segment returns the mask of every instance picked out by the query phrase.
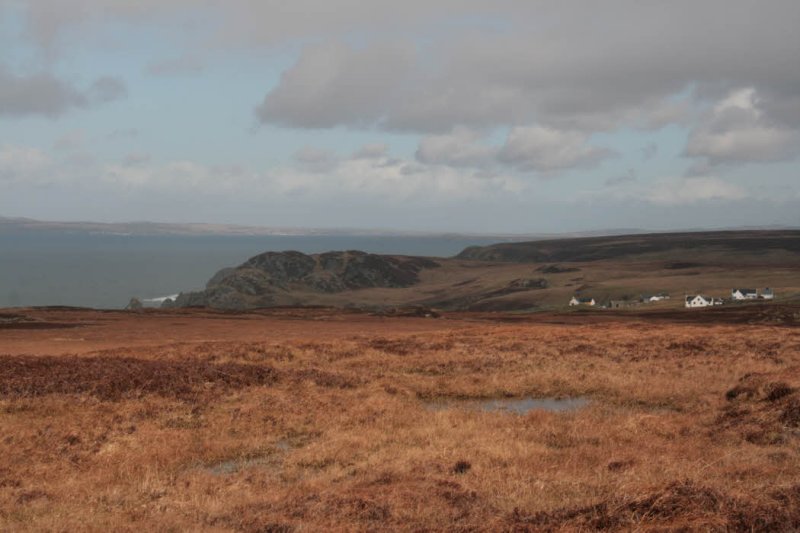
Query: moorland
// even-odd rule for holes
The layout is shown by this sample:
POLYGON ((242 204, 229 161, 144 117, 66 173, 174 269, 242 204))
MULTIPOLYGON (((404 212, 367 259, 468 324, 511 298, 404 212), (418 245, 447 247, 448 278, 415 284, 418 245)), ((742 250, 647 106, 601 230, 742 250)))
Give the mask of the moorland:
POLYGON ((791 531, 800 527, 800 307, 783 302, 701 310, 665 310, 653 313, 598 311, 529 314, 446 312, 435 318, 401 317, 326 308, 285 308, 245 312, 181 309, 130 312, 56 308, 2 310, 0 322, 0 529, 20 531, 189 531, 454 530, 501 531, 649 530, 791 531), (581 399, 568 410, 493 410, 475 402, 526 398, 581 399))
POLYGON ((564 308, 574 294, 593 299, 600 303, 637 300, 643 295, 668 294, 672 297, 658 307, 671 308, 682 306, 684 294, 704 294, 714 297, 730 297, 732 288, 772 288, 780 299, 800 295, 800 231, 784 230, 644 234, 499 243, 491 246, 467 248, 455 257, 415 257, 382 255, 351 251, 309 255, 291 251, 262 253, 237 266, 211 274, 205 290, 182 293, 174 304, 180 307, 209 307, 234 310, 281 306, 331 306, 371 310, 414 306, 456 311, 540 311, 564 308))

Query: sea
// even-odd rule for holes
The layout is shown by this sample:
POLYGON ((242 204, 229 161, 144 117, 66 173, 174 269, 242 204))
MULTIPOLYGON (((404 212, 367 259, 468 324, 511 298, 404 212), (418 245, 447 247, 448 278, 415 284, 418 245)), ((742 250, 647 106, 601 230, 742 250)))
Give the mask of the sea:
POLYGON ((113 309, 124 308, 133 296, 150 306, 157 306, 166 298, 182 292, 202 289, 209 278, 221 268, 238 265, 253 256, 266 251, 295 250, 306 253, 317 253, 336 250, 360 250, 373 253, 446 257, 455 255, 468 246, 498 242, 498 238, 478 236, 310 235, 231 236, 133 235, 74 233, 59 231, 26 231, 0 234, 0 307, 67 306, 113 309))

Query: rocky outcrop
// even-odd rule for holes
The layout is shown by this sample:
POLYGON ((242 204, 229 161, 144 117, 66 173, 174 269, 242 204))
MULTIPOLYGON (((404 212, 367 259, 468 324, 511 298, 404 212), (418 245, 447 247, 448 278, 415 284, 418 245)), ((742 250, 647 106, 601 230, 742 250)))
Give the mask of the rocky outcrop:
POLYGON ((134 297, 132 298, 131 298, 129 302, 125 308, 125 310, 132 311, 139 311, 143 309, 144 307, 142 303, 138 298, 134 297))
POLYGON ((295 251, 281 252, 266 252, 253 257, 238 267, 222 269, 209 280, 204 291, 180 294, 173 305, 180 307, 206 306, 223 309, 242 309, 280 305, 295 305, 303 303, 303 295, 310 293, 333 293, 370 288, 399 288, 411 286, 419 282, 419 272, 424 269, 439 267, 438 263, 430 259, 417 257, 376 255, 358 251, 332 252, 310 255, 295 251))

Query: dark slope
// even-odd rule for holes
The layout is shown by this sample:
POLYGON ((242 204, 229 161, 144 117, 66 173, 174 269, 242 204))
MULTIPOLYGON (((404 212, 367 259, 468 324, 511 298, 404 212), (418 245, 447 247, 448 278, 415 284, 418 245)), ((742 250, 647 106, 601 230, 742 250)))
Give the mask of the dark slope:
POLYGON ((682 250, 694 250, 698 249, 741 252, 756 254, 769 251, 779 250, 800 253, 800 231, 792 230, 770 231, 702 232, 694 233, 671 233, 547 240, 541 241, 506 243, 465 248, 456 258, 466 260, 502 262, 582 262, 614 259, 646 254, 682 250))

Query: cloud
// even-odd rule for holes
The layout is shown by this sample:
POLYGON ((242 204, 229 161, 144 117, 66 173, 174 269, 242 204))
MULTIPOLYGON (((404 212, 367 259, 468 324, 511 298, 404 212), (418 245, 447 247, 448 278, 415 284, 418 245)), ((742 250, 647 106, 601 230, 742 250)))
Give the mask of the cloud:
POLYGON ((49 117, 57 117, 71 108, 84 106, 87 102, 86 97, 82 92, 70 85, 46 73, 17 76, 5 71, 0 66, 0 116, 19 117, 29 115, 43 115, 49 117))
POLYGON ((748 193, 744 188, 715 177, 682 177, 661 180, 654 185, 643 191, 642 195, 644 199, 655 204, 667 206, 692 204, 711 201, 733 201, 748 198, 748 193))
POLYGON ((440 202, 451 203, 488 195, 507 194, 522 189, 525 185, 513 176, 497 175, 489 178, 444 165, 426 165, 411 161, 386 157, 382 158, 362 158, 342 160, 333 171, 322 174, 311 172, 302 168, 290 168, 278 169, 272 173, 276 185, 284 191, 321 198, 347 196, 379 199, 393 203, 399 200, 413 199, 425 204, 440 202))
POLYGON ((36 148, 16 145, 0 145, 0 182, 31 184, 36 185, 46 180, 52 167, 51 161, 46 153, 36 148))
POLYGON ((697 126, 691 131, 685 151, 688 156, 705 158, 710 165, 738 162, 759 161, 775 161, 793 158, 800 152, 800 135, 797 130, 790 129, 772 120, 765 115, 762 102, 755 88, 750 87, 734 90, 714 106, 697 126))
POLYGON ((293 159, 296 165, 301 168, 308 171, 317 173, 328 172, 336 168, 339 162, 338 157, 330 151, 308 146, 296 152, 293 159))
POLYGON ((388 145, 381 143, 366 144, 360 148, 352 155, 351 159, 379 159, 387 157, 388 151, 388 145))
POLYGON ((55 118, 74 108, 80 108, 109 102, 124 96, 126 92, 124 84, 119 80, 109 77, 98 78, 87 90, 81 90, 45 72, 28 75, 16 75, 0 67, 0 117, 19 117, 37 115, 55 118))
MULTIPOLYGON (((800 48, 800 33, 796 29, 800 6, 795 0, 773 0, 753 10, 750 0, 677 0, 668 3, 610 0, 601 4, 578 1, 457 0, 421 1, 302 0, 230 0, 222 3, 211 0, 19 0, 31 40, 48 49, 66 49, 74 43, 85 44, 119 20, 134 24, 148 24, 186 49, 198 50, 195 60, 220 49, 241 50, 241 46, 303 48, 276 86, 264 87, 265 95, 255 114, 261 122, 307 128, 378 126, 392 130, 445 134, 458 125, 479 129, 536 124, 561 129, 596 131, 628 127, 655 128, 686 121, 694 102, 677 100, 695 86, 714 98, 736 87, 756 87, 765 100, 764 114, 794 130, 800 123, 800 72, 794 67, 800 48), (155 24, 177 20, 186 24, 155 24)), ((187 72, 196 66, 181 56, 149 66, 152 73, 187 72)))
POLYGON ((152 160, 150 154, 146 153, 130 153, 123 158, 122 164, 125 166, 140 166, 148 163, 152 160))
POLYGON ((352 158, 338 159, 332 153, 310 147, 299 151, 293 163, 265 171, 236 165, 208 165, 186 160, 178 160, 161 163, 152 160, 148 154, 130 154, 118 162, 105 163, 84 155, 52 157, 38 148, 3 144, 0 148, 0 182, 21 190, 27 187, 62 187, 74 193, 78 186, 98 195, 107 194, 126 195, 131 193, 162 198, 208 197, 234 201, 262 201, 279 202, 302 199, 319 203, 339 201, 360 202, 372 205, 394 205, 411 200, 427 205, 448 204, 465 200, 515 194, 527 186, 516 177, 500 174, 484 176, 441 165, 423 165, 414 161, 388 157, 352 158))
MULTIPOLYGON (((742 83, 760 87, 785 108, 800 95, 800 74, 792 66, 800 49, 800 38, 793 22, 800 17, 800 4, 779 0, 755 12, 743 1, 710 1, 699 4, 679 1, 667 5, 620 0, 602 6, 580 2, 469 2, 455 12, 468 19, 470 13, 481 13, 504 24, 503 31, 467 24, 420 43, 411 32, 403 38, 421 47, 416 54, 392 55, 376 38, 378 26, 358 25, 359 12, 350 31, 366 33, 383 51, 365 53, 364 48, 342 45, 325 52, 325 46, 311 45, 268 93, 258 115, 262 121, 301 127, 363 126, 427 133, 449 133, 456 125, 480 129, 506 125, 519 126, 535 123, 549 127, 587 131, 613 130, 621 127, 656 128, 690 119, 692 112, 690 87, 700 86, 714 96, 742 83), (367 68, 386 84, 377 83, 364 73, 367 68), (380 66, 365 61, 365 54, 376 59, 380 66), (336 90, 351 82, 351 91, 336 90)), ((383 16, 394 10, 381 2, 369 10, 376 24, 387 23, 383 16)), ((421 4, 411 1, 408 9, 415 13, 421 4)), ((320 7, 309 5, 312 13, 320 7)))
POLYGON ((578 131, 560 131, 555 129, 538 126, 518 127, 511 130, 505 144, 500 151, 497 158, 502 162, 523 171, 552 172, 578 166, 592 165, 614 154, 609 150, 588 145, 588 136, 578 131))
POLYGON ((489 145, 481 132, 464 127, 455 127, 450 133, 423 137, 416 152, 416 159, 421 163, 429 165, 445 165, 461 169, 473 168, 489 175, 499 166, 523 172, 537 172, 543 175, 550 175, 565 169, 584 166, 591 166, 615 154, 611 150, 591 146, 587 135, 578 131, 565 131, 539 126, 513 127, 509 132, 504 144, 500 146, 489 145))
POLYGON ((256 111, 256 116, 261 122, 308 128, 328 128, 341 124, 370 126, 380 118, 411 66, 414 49, 410 46, 384 43, 359 49, 355 49, 339 42, 332 42, 306 48, 297 63, 283 74, 277 87, 270 91, 256 111))
POLYGON ((464 127, 457 127, 447 134, 427 136, 422 139, 416 152, 416 158, 419 162, 427 164, 441 164, 456 167, 482 167, 490 165, 496 155, 497 149, 484 144, 483 134, 464 127))

